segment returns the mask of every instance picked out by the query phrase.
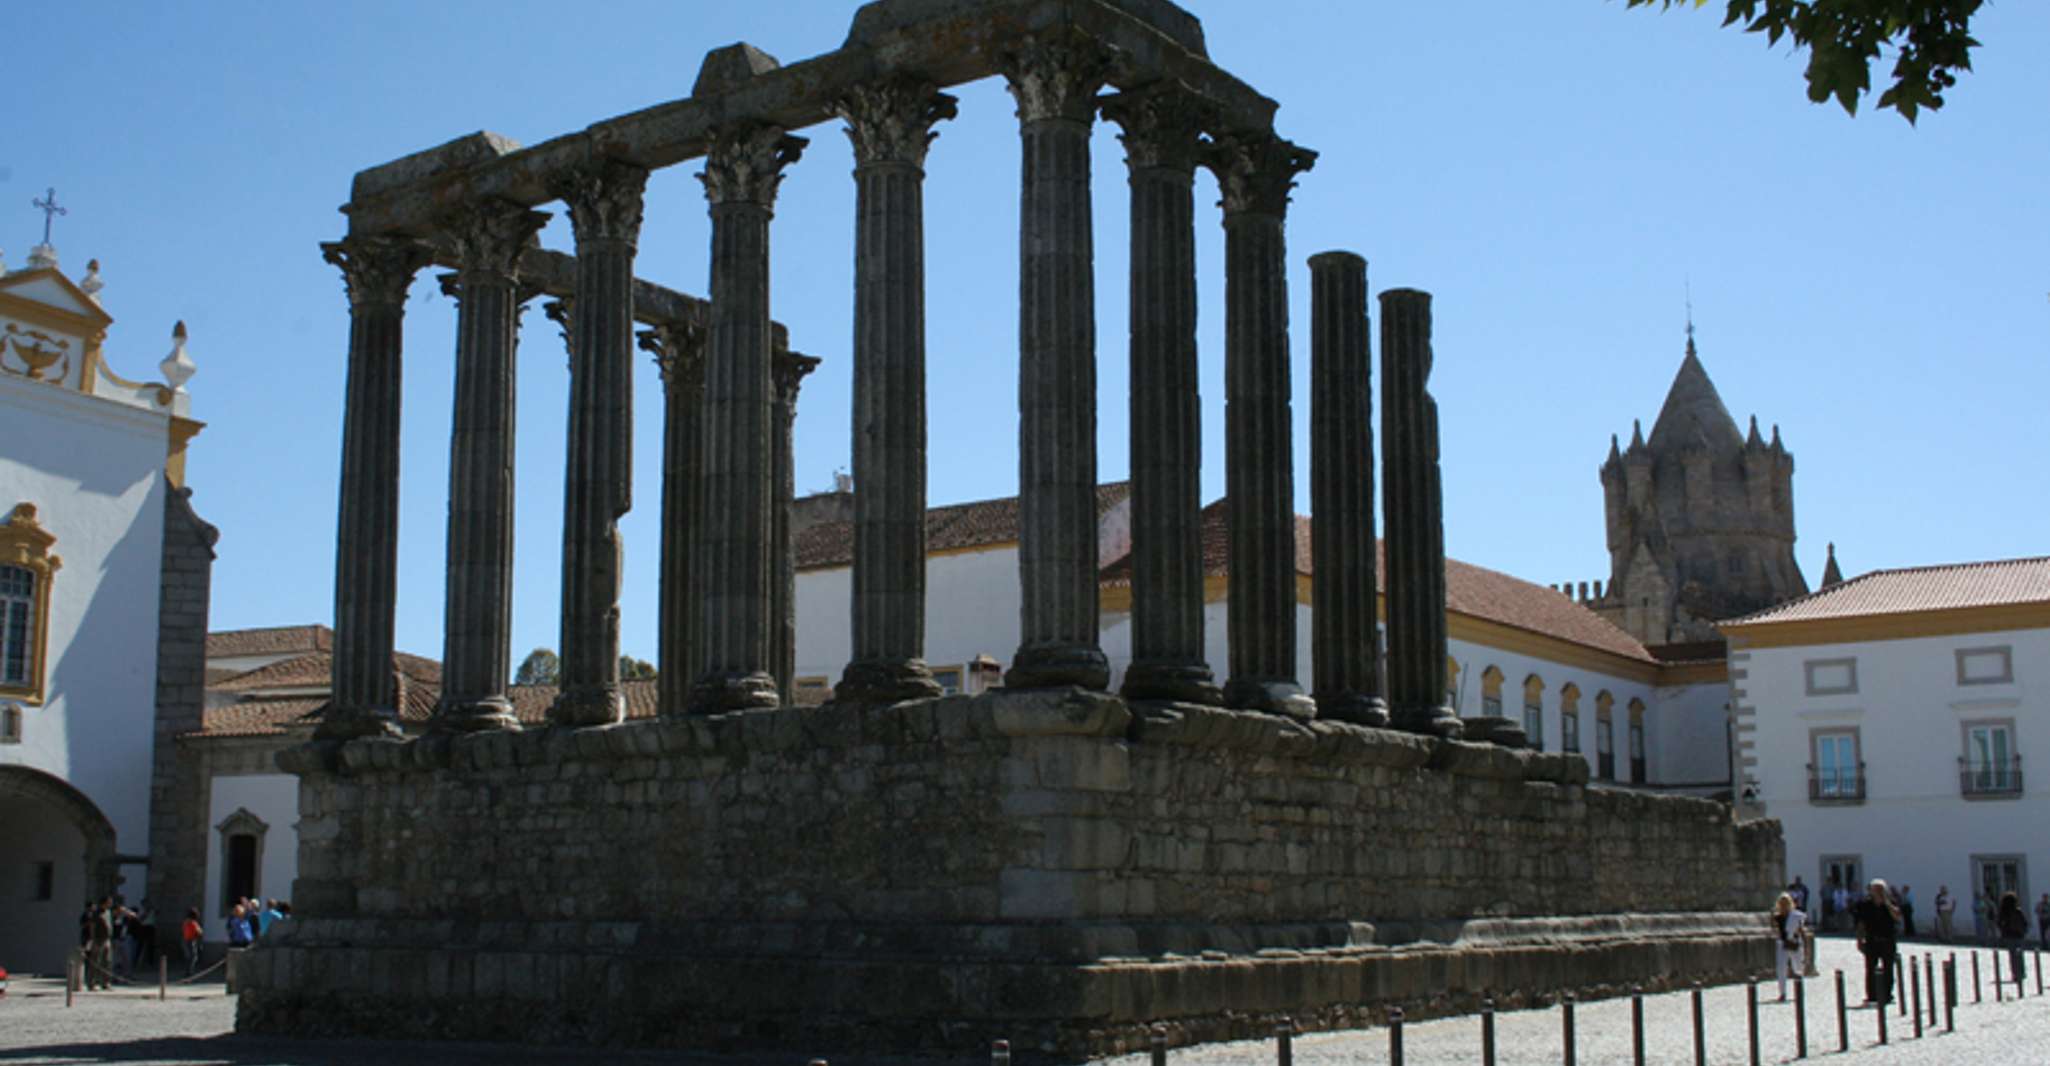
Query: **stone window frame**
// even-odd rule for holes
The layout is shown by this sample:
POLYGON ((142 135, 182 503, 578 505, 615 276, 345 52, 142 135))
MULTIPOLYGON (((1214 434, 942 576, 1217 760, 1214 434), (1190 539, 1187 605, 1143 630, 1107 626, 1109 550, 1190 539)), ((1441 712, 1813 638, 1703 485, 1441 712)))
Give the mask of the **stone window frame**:
POLYGON ((928 669, 935 682, 940 685, 943 696, 962 694, 966 692, 967 663, 938 666, 929 666, 928 669), (942 676, 951 674, 954 679, 954 686, 950 691, 942 676))
POLYGON ((2028 857, 2025 851, 2005 852, 1972 853, 1969 857, 1970 866, 1969 877, 1974 900, 1985 896, 1985 887, 1983 879, 1984 865, 1988 863, 2013 863, 2016 869, 2017 891, 2025 912, 2032 915, 2032 906, 2029 894, 2028 857))
POLYGON ((1954 649, 1956 681, 1958 686, 2012 684, 2014 679, 2012 645, 1997 645, 1954 649), (1967 677, 1966 664, 1969 657, 1997 655, 2001 658, 2003 668, 2000 676, 1973 678, 1967 677))
POLYGON ((1561 688, 1561 711, 1562 727, 1561 734, 1562 752, 1581 753, 1579 726, 1579 710, 1578 705, 1580 690, 1576 684, 1569 682, 1561 688))
POLYGON ((224 917, 230 913, 233 903, 228 897, 231 890, 229 864, 231 860, 231 841, 235 836, 248 835, 255 839, 251 898, 262 898, 263 863, 266 839, 270 826, 245 807, 239 807, 215 826, 220 842, 220 889, 223 897, 219 902, 219 916, 224 917))
POLYGON ((27 633, 26 675, 20 681, 12 682, 0 677, 0 698, 12 699, 31 706, 41 706, 46 700, 50 605, 54 594, 54 577, 62 565, 62 559, 50 551, 57 539, 39 523, 37 506, 32 503, 18 502, 0 526, 0 567, 21 568, 31 576, 30 606, 25 621, 27 633))
POLYGON ((1822 659, 1804 660, 1803 665, 1805 695, 1812 697, 1855 694, 1859 693, 1857 661, 1856 656, 1822 659), (1818 669, 1838 666, 1846 667, 1849 675, 1848 685, 1840 687, 1818 687, 1815 676, 1818 669))
POLYGON ((1537 674, 1533 673, 1524 681, 1524 726, 1527 736, 1527 742, 1533 751, 1545 751, 1543 701, 1544 683, 1537 674))
POLYGON ((1596 771, 1598 779, 1611 781, 1615 780, 1615 759, 1613 729, 1613 716, 1614 696, 1605 688, 1596 695, 1596 752, 1597 762, 1596 771))
POLYGON ((1839 723, 1811 727, 1808 737, 1809 747, 1808 768, 1812 785, 1810 792, 1810 803, 1817 805, 1851 805, 1864 803, 1867 790, 1865 780, 1865 761, 1863 757, 1862 727, 1856 724, 1843 724, 1839 723), (1819 790, 1820 775, 1819 742, 1827 736, 1848 736, 1852 739, 1853 763, 1853 793, 1846 795, 1841 788, 1834 794, 1822 795, 1819 790))
MULTIPOLYGON (((1850 894, 1852 904, 1865 897, 1866 888, 1864 877, 1867 869, 1861 853, 1823 853, 1818 856, 1818 872, 1817 891, 1829 891, 1831 865, 1848 865, 1856 872, 1851 884, 1842 885, 1850 894)), ((1818 901, 1816 910, 1822 909, 1818 901)))
POLYGON ((1998 718, 1975 718, 1960 721, 1960 759, 1961 795, 1968 800, 2009 800, 2022 798, 2024 780, 2021 775, 2018 727, 2017 719, 2011 717, 1998 718), (2012 787, 1988 787, 1975 791, 1966 789, 1964 779, 1973 773, 1971 735, 1974 728, 1996 728, 2005 730, 2008 738, 2008 759, 2012 766, 2012 787))

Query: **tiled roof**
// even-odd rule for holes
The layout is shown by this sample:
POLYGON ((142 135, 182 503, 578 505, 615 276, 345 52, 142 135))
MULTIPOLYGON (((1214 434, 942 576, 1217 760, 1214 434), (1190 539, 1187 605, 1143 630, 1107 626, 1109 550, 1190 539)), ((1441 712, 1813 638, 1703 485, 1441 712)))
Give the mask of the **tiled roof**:
POLYGON ((209 659, 252 655, 331 650, 333 633, 326 625, 304 625, 232 630, 208 633, 206 654, 209 659))
MULTIPOLYGON (((1643 645, 1598 615, 1555 590, 1496 571, 1447 558, 1447 608, 1454 612, 1549 636, 1632 659, 1648 662, 1654 661, 1643 645)), ((1220 500, 1204 508, 1202 533, 1204 573, 1211 578, 1229 575, 1227 500, 1220 500)), ((1301 575, 1313 573, 1309 518, 1296 516, 1296 570, 1301 575)), ((1130 583, 1131 565, 1129 553, 1105 567, 1101 577, 1110 584, 1130 583)), ((1385 557, 1377 568, 1377 575, 1386 576, 1385 557)))
POLYGON ((1772 608, 1721 623, 1727 627, 2050 602, 2050 556, 1874 571, 1772 608))
POLYGON ((205 711, 202 734, 209 737, 238 737, 280 735, 296 724, 311 725, 311 716, 326 703, 325 697, 289 697, 285 698, 253 698, 205 711))
MULTIPOLYGON (((332 655, 327 652, 315 652, 295 656, 210 683, 208 688, 224 692, 249 692, 282 688, 327 687, 332 677, 332 655)), ((438 686, 441 679, 441 664, 435 660, 400 652, 393 655, 394 667, 401 675, 431 686, 438 686)))
MULTIPOLYGON (((935 507, 926 512, 927 551, 934 552, 1004 544, 1016 541, 1019 535, 1019 502, 1016 496, 935 507)), ((851 565, 853 553, 853 526, 851 522, 826 522, 810 527, 792 538, 797 569, 816 569, 851 565)), ((1100 518, 1130 496, 1130 482, 1114 482, 1097 487, 1097 513, 1100 518)))
MULTIPOLYGON (((522 724, 530 727, 548 725, 548 711, 560 691, 553 685, 514 685, 507 690, 514 704, 515 715, 522 724)), ((630 719, 652 717, 657 713, 657 683, 651 679, 622 681, 621 687, 625 705, 625 716, 630 719)))

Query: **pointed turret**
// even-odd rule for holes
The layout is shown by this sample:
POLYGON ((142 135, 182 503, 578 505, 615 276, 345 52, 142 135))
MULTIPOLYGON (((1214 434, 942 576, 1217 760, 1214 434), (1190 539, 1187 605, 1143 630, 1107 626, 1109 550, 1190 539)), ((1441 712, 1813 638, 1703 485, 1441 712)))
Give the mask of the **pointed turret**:
POLYGON ((1605 465, 1612 465, 1619 464, 1621 460, 1618 438, 1616 434, 1611 434, 1611 445, 1605 465))
POLYGON ((1690 334, 1685 355, 1652 430, 1648 445, 1655 451, 1675 450, 1693 443, 1717 452, 1732 451, 1741 446, 1743 438, 1698 357, 1690 334))
POLYGON ((1634 453, 1642 450, 1646 447, 1642 431, 1641 420, 1633 419, 1633 438, 1629 450, 1634 453))
POLYGON ((1827 546, 1827 559, 1821 581, 1820 589, 1827 589, 1843 583, 1843 577, 1834 552, 1834 545, 1832 541, 1827 546))
POLYGON ((1747 449, 1761 449, 1765 446, 1759 431, 1757 418, 1754 413, 1749 419, 1749 425, 1745 442, 1747 449))

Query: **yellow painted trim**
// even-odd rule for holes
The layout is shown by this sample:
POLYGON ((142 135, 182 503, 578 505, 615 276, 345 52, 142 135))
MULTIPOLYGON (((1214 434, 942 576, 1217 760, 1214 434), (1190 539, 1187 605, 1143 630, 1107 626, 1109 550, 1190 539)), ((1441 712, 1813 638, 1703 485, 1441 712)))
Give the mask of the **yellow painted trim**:
POLYGON ((188 443, 205 428, 205 423, 175 415, 171 419, 166 465, 167 480, 173 487, 185 488, 185 466, 188 443))
POLYGON ((69 329, 88 336, 101 331, 114 321, 97 303, 59 270, 52 268, 39 268, 7 274, 0 284, 0 314, 33 321, 59 328, 69 329), (87 312, 74 312, 31 299, 11 290, 43 276, 52 277, 81 304, 91 310, 87 312))
POLYGON ((166 407, 170 405, 174 394, 173 390, 166 384, 150 382, 141 382, 125 379, 101 363, 98 368, 100 373, 105 375, 113 384, 126 388, 137 389, 154 389, 156 393, 155 402, 158 407, 166 407))
POLYGON ((1877 614, 1841 618, 1735 624, 1726 623, 1719 627, 1734 649, 1883 641, 2050 627, 2050 600, 2026 603, 1877 614))
POLYGON ((0 682, 0 697, 15 699, 30 705, 41 705, 46 697, 46 668, 48 652, 49 611, 54 585, 54 575, 62 566, 61 558, 49 552, 57 539, 41 526, 37 519, 37 509, 33 503, 19 502, 13 509, 6 524, 0 526, 0 565, 18 566, 32 572, 35 580, 35 617, 32 622, 34 633, 28 685, 8 685, 0 682))

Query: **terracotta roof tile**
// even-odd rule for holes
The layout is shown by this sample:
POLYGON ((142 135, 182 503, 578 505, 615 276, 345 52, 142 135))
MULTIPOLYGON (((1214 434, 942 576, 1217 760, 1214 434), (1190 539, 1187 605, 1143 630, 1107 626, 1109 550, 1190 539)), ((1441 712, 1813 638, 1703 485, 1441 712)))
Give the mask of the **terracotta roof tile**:
POLYGON ((1725 627, 2035 603, 2050 603, 2050 556, 1874 571, 1768 609, 1721 623, 1725 627))
MULTIPOLYGON (((550 685, 513 685, 508 690, 508 695, 513 700, 515 717, 526 727, 544 726, 548 724, 548 711, 559 693, 558 687, 550 685)), ((621 687, 625 705, 625 716, 630 719, 653 717, 658 713, 656 680, 624 680, 621 687)))
POLYGON ((207 658, 219 658, 249 655, 331 650, 333 634, 329 626, 315 624, 220 631, 207 634, 207 658))
MULTIPOLYGON (((935 507, 926 513, 926 534, 928 551, 943 551, 1015 543, 1019 534, 1019 502, 1016 496, 935 507)), ((797 569, 819 569, 851 565, 853 554, 853 527, 851 522, 825 522, 808 528, 792 538, 797 569)), ((1100 518, 1130 496, 1130 482, 1114 482, 1097 487, 1097 513, 1100 518)))
POLYGON ((310 726, 316 713, 327 702, 324 696, 310 697, 262 698, 246 699, 227 706, 207 709, 204 713, 202 735, 209 737, 236 737, 282 735, 295 725, 310 726))
MULTIPOLYGON (((313 652, 299 655, 244 672, 232 674, 226 679, 210 683, 209 689, 225 692, 249 692, 278 688, 327 687, 332 677, 332 658, 329 652, 313 652)), ((439 686, 442 668, 438 661, 401 652, 394 654, 394 667, 401 675, 430 686, 439 686)))

